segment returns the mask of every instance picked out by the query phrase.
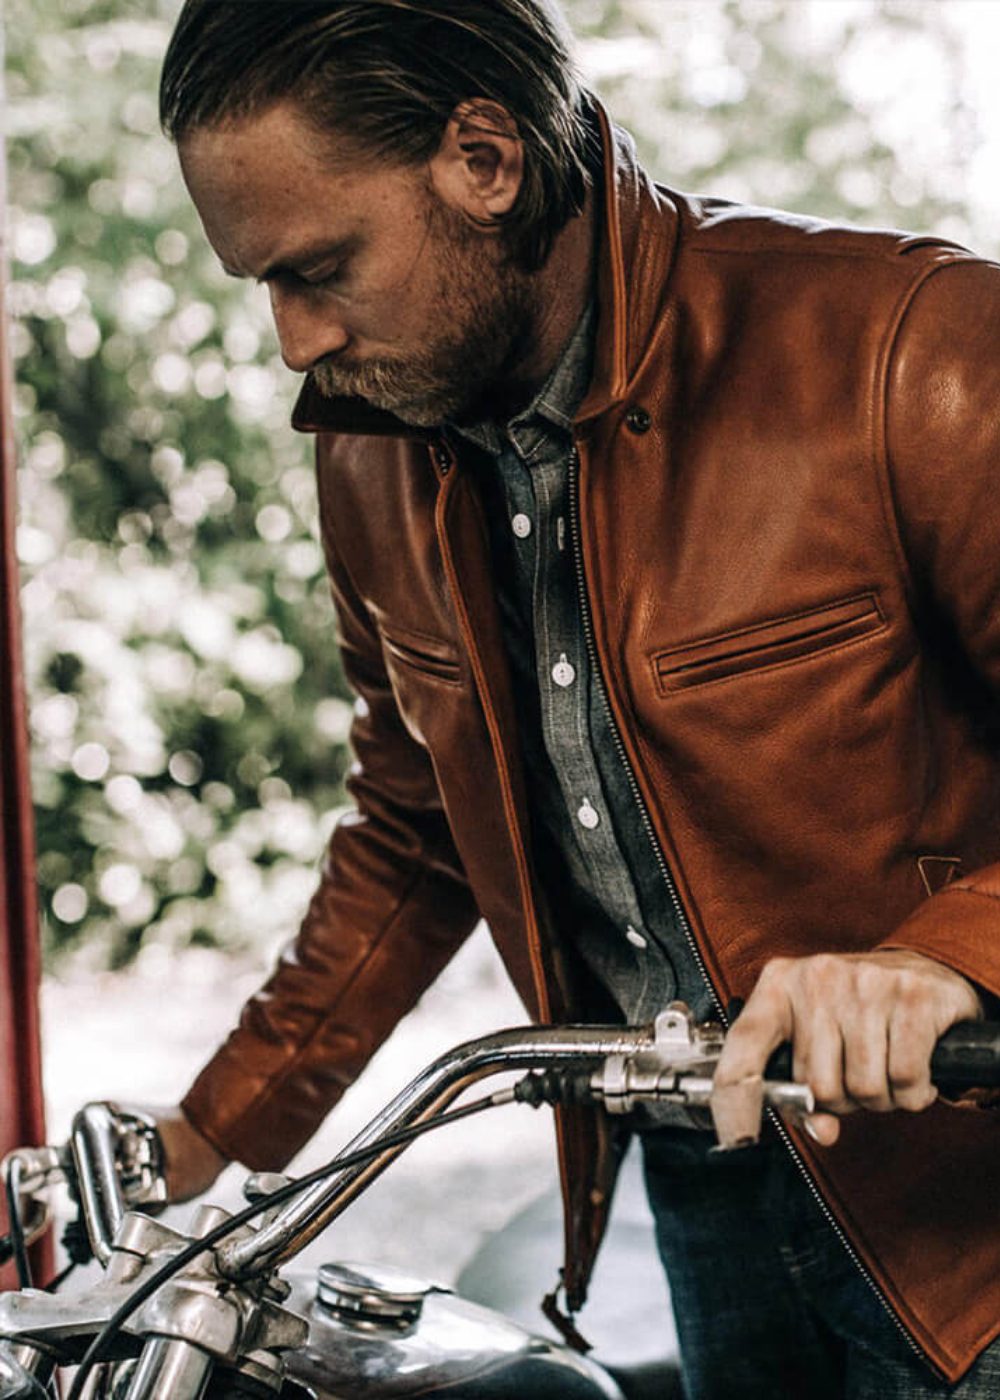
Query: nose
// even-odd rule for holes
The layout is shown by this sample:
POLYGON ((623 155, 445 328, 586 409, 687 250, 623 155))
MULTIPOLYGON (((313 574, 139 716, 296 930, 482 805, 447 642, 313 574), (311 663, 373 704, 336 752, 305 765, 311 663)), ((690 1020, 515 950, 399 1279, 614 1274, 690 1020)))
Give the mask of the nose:
POLYGON ((271 307, 283 361, 293 372, 304 373, 324 357, 341 350, 349 341, 349 334, 329 306, 318 297, 315 289, 304 282, 295 287, 284 285, 276 279, 269 284, 271 307))

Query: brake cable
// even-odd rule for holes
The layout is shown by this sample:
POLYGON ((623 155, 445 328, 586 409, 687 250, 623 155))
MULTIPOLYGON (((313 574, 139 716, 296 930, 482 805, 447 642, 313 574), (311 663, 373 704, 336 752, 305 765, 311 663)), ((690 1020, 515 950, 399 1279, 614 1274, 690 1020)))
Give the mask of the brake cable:
POLYGON ((10 1231, 4 1243, 8 1245, 10 1252, 8 1256, 13 1258, 17 1273, 19 1289, 23 1289, 32 1287, 32 1275, 25 1234, 20 1211, 20 1183, 22 1172, 22 1164, 15 1157, 6 1175, 6 1199, 10 1231))
POLYGON ((104 1359, 104 1355, 126 1322, 159 1287, 193 1260, 264 1210, 281 1204, 332 1172, 364 1164, 391 1148, 405 1146, 424 1133, 497 1106, 514 1101, 513 1090, 506 1089, 478 1099, 465 1106, 438 1114, 423 1121, 384 1135, 367 1147, 332 1159, 319 1168, 257 1199, 248 1206, 184 1248, 137 1286, 127 1300, 117 1308, 90 1343, 81 1360, 65 1400, 80 1400, 86 1380, 96 1363, 104 1359))

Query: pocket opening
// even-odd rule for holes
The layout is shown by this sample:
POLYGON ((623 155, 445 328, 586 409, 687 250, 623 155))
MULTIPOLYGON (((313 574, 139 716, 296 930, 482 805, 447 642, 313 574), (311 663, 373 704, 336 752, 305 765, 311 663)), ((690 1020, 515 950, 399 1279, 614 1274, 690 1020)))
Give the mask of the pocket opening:
POLYGON ((445 644, 433 638, 409 634, 405 640, 397 633, 392 635, 383 630, 382 635, 383 644, 387 652, 398 661, 410 668, 443 681, 454 684, 461 680, 461 667, 457 656, 448 654, 445 650, 445 644))
POLYGON ((840 602, 828 604, 789 616, 718 635, 706 640, 655 653, 651 659, 658 693, 664 696, 696 686, 820 655, 834 647, 866 637, 884 629, 885 621, 875 593, 867 593, 840 602))

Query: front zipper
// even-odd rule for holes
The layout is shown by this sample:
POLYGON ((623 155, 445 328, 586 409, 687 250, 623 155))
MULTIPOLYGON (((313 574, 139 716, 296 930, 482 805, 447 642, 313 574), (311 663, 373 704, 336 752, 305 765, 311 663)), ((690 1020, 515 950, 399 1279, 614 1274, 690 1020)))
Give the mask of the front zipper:
MULTIPOLYGON (((569 463, 570 530, 578 595, 587 654, 598 688, 616 749, 679 925, 704 980, 709 989, 721 1023, 728 1027, 728 1017, 708 972, 653 826, 649 811, 623 741, 607 695, 607 688, 597 652, 583 558, 579 495, 579 450, 574 446, 569 463)), ((768 1108, 768 1114, 812 1196, 852 1261, 914 1353, 926 1363, 930 1360, 899 1316, 836 1218, 777 1113, 768 1108)))
POLYGON ((934 1365, 899 1316, 864 1262, 860 1257, 820 1190, 779 1115, 775 1110, 768 1108, 767 1113, 780 1138, 787 1148, 807 1187, 825 1218, 864 1280, 872 1290, 900 1334, 914 1353, 926 1364, 934 1365))
POLYGON ((695 939, 667 863, 659 844, 646 803, 638 783, 607 696, 607 688, 597 653, 582 554, 579 501, 579 452, 575 446, 571 453, 569 466, 570 535, 586 649, 593 675, 598 679, 598 688, 616 750, 638 809, 640 817, 678 922, 697 966, 710 992, 721 1023, 728 1026, 728 1018, 709 975, 700 949, 695 939))

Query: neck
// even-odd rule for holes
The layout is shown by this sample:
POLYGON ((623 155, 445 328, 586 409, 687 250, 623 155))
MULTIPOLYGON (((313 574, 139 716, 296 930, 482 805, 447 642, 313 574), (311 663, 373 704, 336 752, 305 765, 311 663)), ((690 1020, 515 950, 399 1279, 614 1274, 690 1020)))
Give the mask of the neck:
POLYGON ((593 189, 588 191, 583 212, 571 220, 557 237, 545 266, 537 275, 537 304, 540 308, 530 351, 519 367, 519 377, 532 394, 544 384, 583 313, 592 293, 595 260, 596 228, 593 189))

